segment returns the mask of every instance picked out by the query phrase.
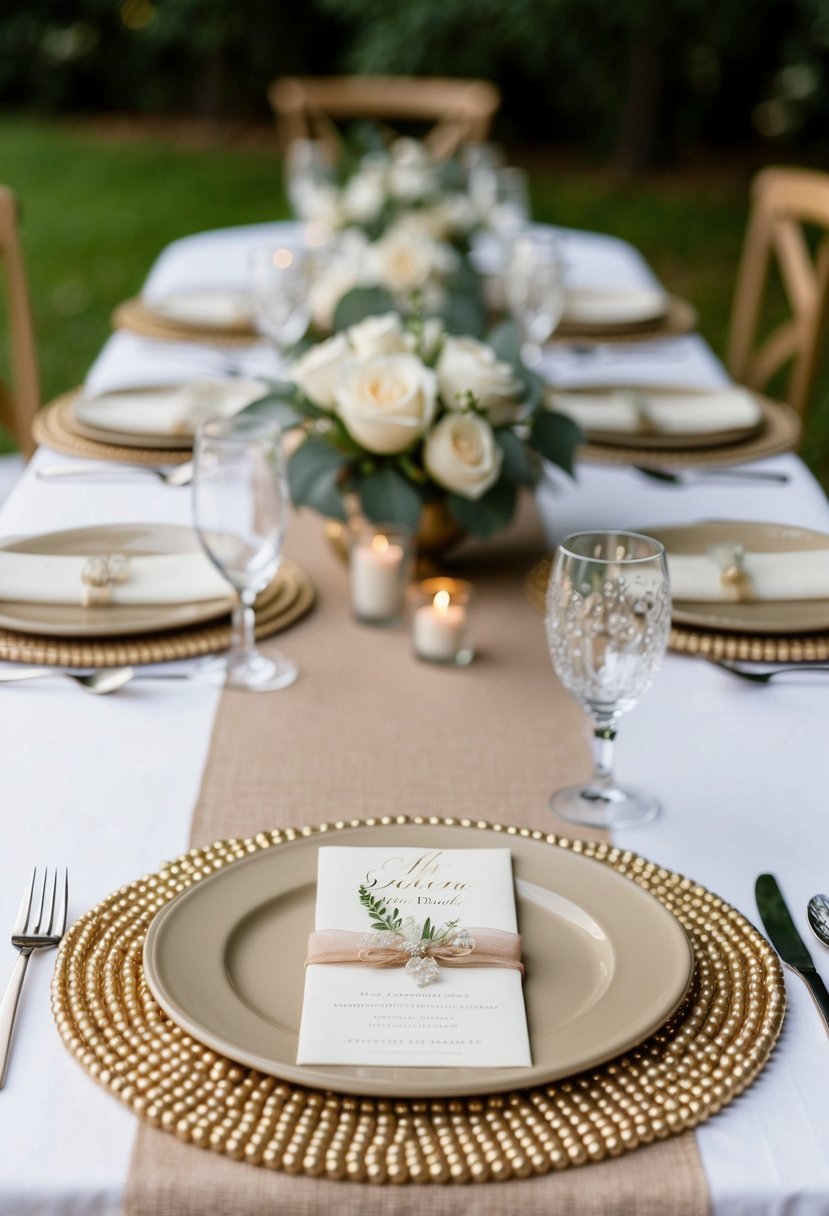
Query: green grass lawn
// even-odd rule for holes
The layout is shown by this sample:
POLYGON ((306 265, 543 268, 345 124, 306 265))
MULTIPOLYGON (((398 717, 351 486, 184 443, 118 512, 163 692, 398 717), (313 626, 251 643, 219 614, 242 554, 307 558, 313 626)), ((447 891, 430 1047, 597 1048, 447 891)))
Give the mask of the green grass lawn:
MULTIPOLYGON (((23 235, 38 342, 44 401, 80 382, 108 332, 111 309, 139 289, 154 257, 173 239, 200 230, 286 217, 287 212, 277 155, 266 136, 250 146, 197 146, 172 136, 102 134, 91 126, 45 122, 18 116, 0 118, 0 181, 15 188, 23 208, 23 235)), ((746 216, 745 180, 739 173, 709 173, 684 177, 675 175, 622 186, 595 169, 567 161, 563 167, 532 169, 532 196, 537 218, 570 226, 607 232, 630 240, 643 252, 667 287, 691 300, 699 310, 701 330, 720 356, 724 353, 732 289, 746 216)), ((829 391, 820 386, 810 419, 804 453, 811 466, 829 483, 829 391)))

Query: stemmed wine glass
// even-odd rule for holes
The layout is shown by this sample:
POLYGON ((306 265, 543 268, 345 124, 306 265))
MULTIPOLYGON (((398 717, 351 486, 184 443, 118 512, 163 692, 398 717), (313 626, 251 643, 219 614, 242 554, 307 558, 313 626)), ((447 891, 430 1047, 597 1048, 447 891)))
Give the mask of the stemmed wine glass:
POLYGON ((515 237, 510 248, 505 267, 504 286, 507 304, 525 340, 521 355, 529 366, 537 365, 541 358, 541 348, 558 326, 564 311, 565 300, 563 266, 556 234, 539 229, 528 229, 515 237))
POLYGON ((244 414, 225 419, 214 419, 199 426, 195 440, 193 492, 195 526, 205 553, 237 593, 232 616, 232 640, 229 654, 206 662, 197 674, 209 683, 253 691, 271 691, 286 687, 295 680, 299 671, 294 663, 279 653, 265 657, 255 647, 255 597, 270 584, 278 570, 286 523, 288 496, 280 428, 273 420, 244 414))
POLYGON ((294 345, 304 336, 311 318, 310 289, 320 252, 314 249, 263 246, 252 250, 249 263, 249 293, 251 312, 257 330, 274 343, 280 353, 294 345))
POLYGON ((588 532, 571 535, 559 546, 548 586, 546 606, 547 637, 553 665, 563 685, 591 715, 594 725, 594 775, 588 785, 558 790, 550 800, 550 808, 564 820, 582 825, 612 829, 645 823, 658 815, 659 803, 642 790, 618 787, 612 772, 613 748, 619 716, 633 707, 650 684, 665 651, 670 630, 671 604, 666 558, 662 544, 647 536, 628 532, 588 532))

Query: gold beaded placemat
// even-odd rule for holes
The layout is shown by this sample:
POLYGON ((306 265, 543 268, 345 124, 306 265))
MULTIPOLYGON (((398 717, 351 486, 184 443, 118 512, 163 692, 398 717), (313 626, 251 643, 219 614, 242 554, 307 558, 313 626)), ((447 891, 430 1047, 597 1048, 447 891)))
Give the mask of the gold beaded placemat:
POLYGON ((73 407, 80 390, 76 390, 61 395, 45 406, 36 414, 32 424, 32 435, 36 444, 67 455, 112 462, 155 465, 177 465, 192 459, 192 451, 188 449, 156 449, 149 447, 136 447, 96 441, 81 434, 75 429, 73 407))
POLYGON ((605 842, 574 841, 533 830, 464 819, 397 816, 272 831, 194 849, 105 899, 74 924, 61 943, 52 984, 52 1008, 63 1042, 89 1074, 141 1118, 181 1140, 251 1164, 289 1173, 375 1183, 496 1181, 542 1174, 612 1157, 697 1126, 745 1090, 766 1062, 779 1035, 785 1009, 785 988, 778 958, 757 930, 731 906, 691 880, 605 842), (450 825, 528 838, 587 856, 636 882, 675 915, 693 943, 696 979, 683 1005, 659 1031, 635 1049, 601 1067, 554 1084, 482 1098, 411 1100, 360 1098, 302 1088, 242 1066, 209 1050, 164 1015, 145 984, 142 965, 143 942, 153 915, 185 889, 256 851, 277 848, 297 838, 362 826, 388 826, 405 823, 450 825))
POLYGON ((801 421, 796 412, 784 403, 756 396, 762 415, 761 425, 757 432, 737 442, 706 447, 680 448, 631 447, 588 442, 578 448, 577 459, 592 462, 642 466, 647 468, 676 470, 737 465, 781 454, 796 449, 801 437, 801 421))
MULTIPOLYGON (((65 667, 102 667, 131 666, 200 657, 227 649, 231 640, 230 617, 221 617, 213 623, 144 634, 102 638, 57 637, 0 630, 0 659, 16 662, 65 667)), ((315 593, 309 577, 296 563, 283 559, 276 577, 257 602, 255 632, 258 639, 267 638, 285 629, 309 611, 314 602, 315 593)))
MULTIPOLYGON (((668 648, 679 653, 706 658, 761 662, 813 662, 829 660, 829 633, 765 635, 691 628, 674 624, 669 634, 668 648)), ((545 600, 550 571, 550 558, 545 558, 532 568, 526 579, 527 595, 534 607, 543 615, 545 611, 545 600)))
POLYGON ((224 328, 212 327, 171 321, 151 309, 137 296, 120 303, 112 313, 111 322, 113 329, 126 329, 143 336, 165 340, 198 342, 226 346, 249 345, 261 337, 248 321, 224 328))

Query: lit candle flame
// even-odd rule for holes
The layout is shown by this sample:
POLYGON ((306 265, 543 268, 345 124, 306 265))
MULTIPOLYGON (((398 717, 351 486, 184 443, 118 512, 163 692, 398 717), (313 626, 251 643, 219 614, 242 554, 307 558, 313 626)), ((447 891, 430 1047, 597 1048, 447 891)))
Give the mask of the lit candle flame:
POLYGON ((445 590, 441 590, 436 593, 433 600, 433 606, 437 615, 441 617, 446 617, 451 600, 449 592, 445 590))
POLYGON ((374 551, 378 553, 385 553, 389 547, 389 540, 385 535, 379 534, 372 538, 371 546, 374 551))

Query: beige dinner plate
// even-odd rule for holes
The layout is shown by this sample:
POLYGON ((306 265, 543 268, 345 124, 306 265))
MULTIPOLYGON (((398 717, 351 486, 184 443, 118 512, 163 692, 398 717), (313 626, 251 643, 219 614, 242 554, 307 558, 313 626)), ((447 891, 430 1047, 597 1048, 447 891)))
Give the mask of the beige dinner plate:
POLYGON ((168 1016, 207 1046, 259 1070, 299 1084, 346 1093, 406 1097, 480 1094, 539 1084, 597 1065, 641 1042, 666 1021, 687 992, 693 972, 693 953, 683 929, 666 908, 634 883, 600 863, 530 838, 462 825, 355 826, 336 832, 336 844, 364 847, 390 844, 434 848, 510 847, 526 976, 524 986, 533 1061, 529 1068, 408 1068, 373 1066, 298 1066, 295 1059, 302 1006, 307 937, 313 928, 318 848, 326 844, 326 837, 300 838, 285 846, 246 858, 190 888, 159 912, 151 924, 144 947, 144 973, 153 994, 168 1016))
MULTIPOLYGON (((793 634, 829 630, 829 599, 711 603, 674 600, 672 607, 672 617, 675 622, 700 628, 762 634, 793 634)), ((793 526, 741 521, 715 521, 687 525, 641 529, 662 543, 669 554, 690 555, 705 553, 712 545, 741 544, 747 552, 812 551, 829 548, 829 535, 793 526)))
MULTIPOLYGON (((648 431, 624 432, 591 428, 585 430, 588 442, 623 448, 665 450, 691 450, 735 443, 757 434, 762 429, 764 422, 762 399, 751 393, 757 402, 757 418, 752 424, 727 430, 696 432, 692 433, 648 431)), ((645 389, 592 388, 587 386, 579 386, 575 388, 548 390, 547 398, 554 409, 556 394, 575 395, 606 396, 610 398, 626 391, 645 394, 656 392, 660 398, 673 396, 678 400, 690 397, 704 397, 702 390, 687 390, 671 388, 645 389)))
POLYGON ((565 313, 554 335, 554 339, 586 342, 610 340, 635 341, 656 337, 682 335, 696 326, 697 314, 693 306, 682 298, 657 292, 631 293, 641 298, 638 310, 632 309, 620 300, 623 293, 596 293, 587 290, 571 293, 568 301, 569 311, 565 313), (603 296, 607 302, 608 312, 602 321, 594 308, 589 321, 585 315, 585 307, 577 308, 577 295, 582 295, 586 302, 587 296, 603 296), (617 300, 611 304, 611 298, 615 295, 617 300), (632 319, 637 310, 638 316, 632 319))
POLYGON ((146 308, 167 323, 187 329, 210 329, 247 333, 251 331, 252 325, 249 301, 246 291, 221 288, 205 288, 179 291, 145 304, 146 308))
MULTIPOLYGON (((81 606, 15 601, 0 599, 0 627, 17 631, 61 637, 104 637, 161 631, 206 622, 231 612, 232 598, 230 592, 226 598, 178 604, 138 605, 81 606)), ((201 548, 196 534, 191 528, 159 524, 140 525, 119 524, 86 527, 47 533, 0 543, 0 548, 14 552, 56 556, 107 555, 116 552, 134 556, 160 554, 191 553, 201 548)))
POLYGON ((671 298, 661 290, 617 291, 586 288, 572 288, 567 290, 565 306, 562 322, 570 327, 584 329, 597 326, 602 329, 653 324, 665 316, 671 298))

